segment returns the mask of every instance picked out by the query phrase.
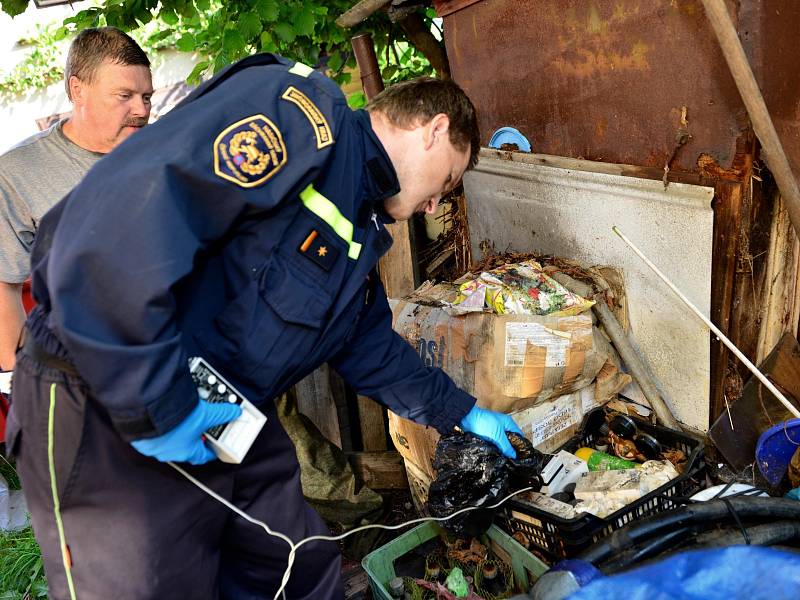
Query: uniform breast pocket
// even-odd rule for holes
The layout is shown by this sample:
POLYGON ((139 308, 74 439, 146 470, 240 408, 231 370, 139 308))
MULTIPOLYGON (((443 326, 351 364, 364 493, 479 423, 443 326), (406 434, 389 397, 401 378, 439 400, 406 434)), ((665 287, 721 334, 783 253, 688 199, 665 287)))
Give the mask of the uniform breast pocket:
POLYGON ((297 366, 311 350, 332 302, 330 294, 324 287, 292 265, 291 259, 282 255, 277 249, 258 277, 250 282, 214 321, 213 336, 215 340, 213 349, 208 336, 200 336, 200 342, 208 351, 209 355, 257 387, 267 390, 293 367, 297 366))

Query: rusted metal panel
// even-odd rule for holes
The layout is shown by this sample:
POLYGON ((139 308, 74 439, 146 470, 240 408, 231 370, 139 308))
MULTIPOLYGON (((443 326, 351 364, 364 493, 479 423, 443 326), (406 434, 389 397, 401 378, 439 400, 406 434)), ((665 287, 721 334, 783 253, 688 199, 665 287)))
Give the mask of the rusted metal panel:
MULTIPOLYGON (((750 126, 745 109, 699 0, 542 0, 535 2, 494 0, 477 2, 445 16, 445 39, 454 79, 464 87, 477 106, 484 143, 499 126, 510 125, 519 129, 533 142, 534 152, 660 168, 675 154, 669 168, 682 171, 727 174, 725 178, 742 180, 745 174, 735 164, 737 143, 750 126), (676 151, 676 138, 682 129, 692 136, 676 151), (687 124, 680 123, 684 105, 687 124)), ((797 56, 796 30, 800 27, 800 4, 789 0, 752 1, 728 2, 758 77, 763 81, 767 102, 795 164, 800 163, 800 94, 792 62, 797 56)))
POLYGON ((800 80, 797 75, 797 62, 800 55, 800 43, 796 34, 800 26, 800 3, 795 0, 766 0, 760 1, 740 1, 739 16, 739 34, 771 116, 793 170, 795 177, 800 178, 800 80))

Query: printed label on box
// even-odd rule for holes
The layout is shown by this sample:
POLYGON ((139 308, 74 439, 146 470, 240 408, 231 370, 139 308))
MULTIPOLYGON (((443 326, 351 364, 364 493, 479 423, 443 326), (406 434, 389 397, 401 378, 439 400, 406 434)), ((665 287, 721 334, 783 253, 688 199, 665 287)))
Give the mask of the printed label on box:
POLYGON ((574 406, 568 405, 561 407, 557 407, 538 422, 534 423, 532 427, 530 440, 534 446, 538 445, 574 424, 578 421, 579 417, 576 412, 574 406))
POLYGON ((571 333, 546 328, 539 323, 529 322, 506 322, 505 361, 505 367, 524 367, 526 351, 528 344, 546 349, 545 367, 565 367, 567 351, 571 342, 571 333))

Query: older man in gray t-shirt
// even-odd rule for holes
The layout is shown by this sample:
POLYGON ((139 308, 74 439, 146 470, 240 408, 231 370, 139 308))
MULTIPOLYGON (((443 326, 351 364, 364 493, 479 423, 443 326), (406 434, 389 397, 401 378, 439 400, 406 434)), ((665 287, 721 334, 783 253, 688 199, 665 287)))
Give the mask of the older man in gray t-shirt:
MULTIPOLYGON (((84 29, 71 44, 65 70, 66 92, 73 105, 71 118, 25 140, 0 157, 0 372, 13 369, 16 346, 25 317, 21 296, 22 284, 30 274, 30 255, 38 224, 43 215, 75 186, 96 161, 148 122, 153 91, 149 59, 133 39, 114 27, 84 29)), ((6 386, 0 373, 0 392, 6 386)))
POLYGON ((29 258, 38 224, 44 214, 76 185, 93 164, 101 158, 103 154, 84 149, 67 138, 62 131, 63 121, 59 121, 48 129, 29 138, 0 157, 0 242, 0 281, 8 283, 23 283, 30 273, 29 258))

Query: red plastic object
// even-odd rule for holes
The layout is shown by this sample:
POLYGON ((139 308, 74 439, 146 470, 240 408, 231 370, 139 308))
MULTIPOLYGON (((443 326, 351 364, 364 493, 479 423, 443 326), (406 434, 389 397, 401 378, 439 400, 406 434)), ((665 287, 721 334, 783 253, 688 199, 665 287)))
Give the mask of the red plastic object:
POLYGON ((29 313, 36 304, 31 292, 31 282, 30 278, 24 282, 22 290, 22 298, 23 304, 26 314, 29 313))
MULTIPOLYGON (((5 441, 6 418, 8 413, 9 405, 8 399, 0 392, 0 444, 5 441)), ((22 301, 26 314, 28 314, 36 304, 31 293, 31 281, 30 278, 24 282, 22 290, 22 301)))

